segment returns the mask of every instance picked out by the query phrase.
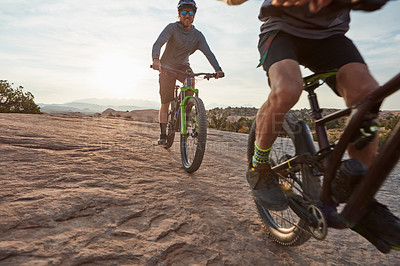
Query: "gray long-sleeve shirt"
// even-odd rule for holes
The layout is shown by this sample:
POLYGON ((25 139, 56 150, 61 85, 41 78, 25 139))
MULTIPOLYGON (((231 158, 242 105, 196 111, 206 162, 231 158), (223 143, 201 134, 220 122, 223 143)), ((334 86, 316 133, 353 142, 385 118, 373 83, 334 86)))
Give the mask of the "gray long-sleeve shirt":
POLYGON ((340 3, 350 2, 347 0, 341 0, 333 2, 316 13, 311 13, 309 10, 308 4, 300 6, 282 7, 272 6, 272 0, 265 0, 260 11, 259 19, 264 22, 261 28, 261 32, 266 32, 279 29, 297 37, 315 39, 319 39, 326 38, 335 34, 344 34, 349 30, 350 16, 350 9, 347 7, 340 6, 340 3))
POLYGON ((202 51, 216 72, 221 70, 221 69, 215 56, 210 49, 203 34, 193 26, 192 26, 190 30, 185 30, 179 22, 171 23, 165 27, 154 44, 152 51, 152 58, 160 58, 161 48, 167 42, 165 50, 161 58, 161 64, 172 68, 185 65, 189 67, 189 56, 197 50, 202 51))

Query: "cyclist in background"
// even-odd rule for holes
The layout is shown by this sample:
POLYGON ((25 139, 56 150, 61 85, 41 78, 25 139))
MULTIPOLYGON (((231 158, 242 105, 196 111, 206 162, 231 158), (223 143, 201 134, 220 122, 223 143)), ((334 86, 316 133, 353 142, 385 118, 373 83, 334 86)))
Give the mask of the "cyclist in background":
MULTIPOLYGON (((298 101, 303 89, 303 82, 300 65, 304 66, 315 72, 329 71, 335 69, 339 70, 335 79, 330 85, 336 93, 343 97, 346 105, 351 106, 379 87, 378 83, 372 76, 364 60, 353 42, 344 35, 349 30, 350 16, 349 0, 346 7, 344 1, 320 0, 264 0, 258 18, 263 22, 258 46, 260 53, 260 64, 266 72, 271 90, 266 102, 261 106, 256 118, 256 136, 254 154, 252 160, 249 164, 246 175, 256 201, 267 209, 279 211, 286 209, 288 205, 288 201, 278 182, 276 174, 270 169, 269 152, 282 127, 285 115, 298 101)), ((386 242, 400 248, 400 220, 396 217, 383 205, 374 200, 370 207, 369 212, 363 220, 372 225, 380 225, 386 242)), ((352 145, 348 150, 350 157, 359 160, 367 166, 371 164, 377 150, 377 137, 368 146, 358 151, 352 145)), ((240 4, 248 0, 221 0, 231 5, 240 4)), ((359 3, 359 9, 368 10, 367 1, 359 3)), ((383 1, 377 9, 384 5, 387 0, 383 1)), ((374 111, 379 112, 379 107, 374 111)))
MULTIPOLYGON (((153 68, 160 71, 159 78, 161 105, 159 112, 159 120, 161 132, 158 142, 159 145, 165 145, 167 142, 166 130, 167 124, 168 108, 170 103, 174 98, 174 90, 177 80, 184 82, 185 76, 176 76, 169 73, 161 72, 163 66, 179 70, 184 72, 190 70, 189 56, 198 50, 202 51, 216 72, 217 74, 216 78, 220 78, 224 77, 224 73, 221 68, 216 58, 210 49, 203 34, 193 26, 193 23, 197 8, 195 1, 191 0, 180 0, 178 4, 178 9, 179 21, 170 24, 165 27, 154 44, 152 50, 153 68), (167 42, 165 50, 160 60, 160 55, 161 47, 167 42)), ((191 86, 194 87, 194 81, 191 86)))

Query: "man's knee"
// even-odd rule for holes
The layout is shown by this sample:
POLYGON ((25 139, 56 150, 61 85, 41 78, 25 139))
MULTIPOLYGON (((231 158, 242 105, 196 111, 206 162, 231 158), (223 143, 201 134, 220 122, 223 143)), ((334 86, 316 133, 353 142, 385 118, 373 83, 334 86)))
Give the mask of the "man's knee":
POLYGON ((299 67, 298 63, 296 61, 287 59, 288 60, 283 60, 272 65, 269 71, 269 77, 271 89, 271 92, 268 99, 269 103, 274 105, 276 109, 283 110, 288 110, 296 104, 301 95, 303 88, 303 81, 299 67))
POLYGON ((374 90, 379 87, 378 83, 372 76, 369 71, 367 65, 360 63, 351 63, 342 67, 339 71, 336 78, 337 80, 337 89, 344 98, 348 106, 355 104, 363 98, 374 90))
POLYGON ((269 96, 268 100, 270 104, 274 105, 276 109, 284 111, 288 111, 289 110, 296 104, 300 97, 303 89, 302 84, 295 84, 291 83, 293 84, 279 84, 274 87, 271 88, 271 92, 269 96))

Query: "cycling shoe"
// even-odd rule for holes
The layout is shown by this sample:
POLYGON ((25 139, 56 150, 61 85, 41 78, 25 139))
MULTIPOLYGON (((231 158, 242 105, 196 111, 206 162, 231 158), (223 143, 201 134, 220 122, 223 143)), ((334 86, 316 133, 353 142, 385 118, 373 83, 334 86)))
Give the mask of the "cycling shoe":
POLYGON ((158 140, 158 145, 166 145, 167 143, 167 136, 165 134, 161 134, 159 139, 158 140))
POLYGON ((357 232, 363 236, 378 248, 382 253, 388 253, 390 249, 394 249, 399 250, 400 246, 400 219, 393 215, 386 206, 380 203, 375 200, 373 200, 369 206, 368 210, 364 216, 352 229, 357 232))
POLYGON ((278 179, 276 175, 269 167, 263 168, 254 168, 250 164, 246 174, 247 180, 252 190, 252 193, 256 202, 265 208, 270 210, 277 211, 282 211, 288 208, 288 200, 281 187, 279 183, 278 179))

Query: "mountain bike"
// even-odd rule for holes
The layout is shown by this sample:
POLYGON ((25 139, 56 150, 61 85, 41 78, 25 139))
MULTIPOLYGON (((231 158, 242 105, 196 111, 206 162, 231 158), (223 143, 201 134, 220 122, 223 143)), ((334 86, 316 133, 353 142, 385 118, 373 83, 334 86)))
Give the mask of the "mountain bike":
POLYGON ((199 97, 199 90, 192 87, 192 78, 203 76, 203 78, 209 80, 212 78, 216 78, 217 74, 215 73, 201 73, 185 72, 167 67, 163 67, 162 70, 174 75, 180 74, 186 76, 185 81, 182 86, 177 85, 174 90, 174 99, 169 106, 167 124, 167 143, 163 147, 167 149, 171 147, 174 141, 175 135, 176 132, 180 132, 180 149, 183 168, 189 173, 196 171, 200 166, 202 162, 206 146, 207 130, 207 122, 206 111, 203 102, 199 97))
MULTIPOLYGON (((257 208, 269 235, 272 240, 282 245, 300 245, 306 242, 311 236, 319 240, 325 239, 329 227, 340 229, 352 228, 362 220, 369 204, 400 158, 400 123, 398 123, 380 148, 378 153, 373 162, 368 169, 359 162, 354 160, 346 160, 344 156, 347 146, 351 143, 361 149, 375 137, 365 130, 366 121, 374 121, 381 103, 384 99, 400 89, 400 73, 355 105, 324 116, 318 102, 315 90, 329 79, 334 78, 337 72, 332 71, 322 73, 317 73, 303 78, 304 82, 304 89, 308 94, 318 150, 315 145, 310 129, 307 123, 298 119, 293 112, 287 113, 279 136, 273 145, 270 155, 271 169, 277 174, 280 184, 288 199, 288 208, 283 211, 275 211, 269 210, 256 203, 257 208), (334 144, 329 143, 325 124, 343 117, 349 117, 348 123, 338 142, 334 144), (340 185, 340 176, 344 174, 343 164, 345 169, 353 169, 347 175, 349 183, 340 185), (340 203, 344 207, 340 213, 335 209, 340 203), (352 186, 356 188, 351 192, 352 186), (356 179, 354 183, 351 178, 356 179)), ((254 152, 255 130, 256 125, 254 121, 248 140, 248 152, 247 157, 249 162, 254 152)), ((378 248, 383 254, 389 252, 388 248, 379 244, 379 237, 359 232, 378 248)))

